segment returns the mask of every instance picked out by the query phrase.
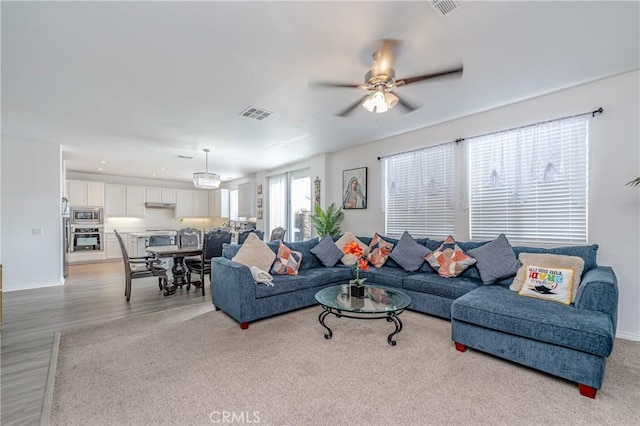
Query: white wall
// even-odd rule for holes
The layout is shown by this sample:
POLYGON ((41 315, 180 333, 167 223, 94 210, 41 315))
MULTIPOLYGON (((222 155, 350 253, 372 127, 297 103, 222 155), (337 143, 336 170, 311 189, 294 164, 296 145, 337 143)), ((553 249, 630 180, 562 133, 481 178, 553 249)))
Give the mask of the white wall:
POLYGON ((2 221, 1 225, 3 265, 3 286, 5 291, 56 285, 61 285, 62 268, 61 257, 61 173, 60 146, 49 143, 3 138, 1 165, 1 195, 2 221), (32 228, 42 228, 43 235, 32 235, 32 228))
MULTIPOLYGON (((599 244, 598 264, 612 266, 617 274, 620 294, 618 326, 618 336, 640 341, 640 197, 640 189, 627 187, 625 183, 640 175, 640 73, 636 71, 630 73, 580 86, 422 129, 395 137, 370 143, 330 155, 327 167, 328 202, 341 202, 342 188, 341 178, 343 169, 368 166, 368 208, 364 210, 346 210, 342 229, 363 235, 371 235, 375 232, 384 233, 384 217, 380 207, 380 164, 377 157, 451 141, 489 132, 580 113, 603 107, 605 112, 591 120, 590 144, 589 242, 599 244)), ((458 208, 456 215, 456 239, 465 240, 469 237, 467 212, 458 208)))

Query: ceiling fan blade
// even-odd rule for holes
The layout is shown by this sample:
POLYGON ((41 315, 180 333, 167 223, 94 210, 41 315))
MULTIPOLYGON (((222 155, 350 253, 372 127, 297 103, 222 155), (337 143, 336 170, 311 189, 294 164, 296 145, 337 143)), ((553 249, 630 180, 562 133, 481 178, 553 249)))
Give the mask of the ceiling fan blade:
POLYGON ((336 115, 337 116, 342 117, 346 117, 351 114, 354 110, 364 102, 366 98, 370 96, 371 95, 367 94, 352 104, 336 115))
POLYGON ((373 54, 374 64, 373 68, 376 74, 377 75, 381 74, 388 75, 389 70, 393 68, 394 58, 395 60, 395 54, 399 45, 399 40, 393 39, 383 39, 381 47, 378 51, 373 54))
POLYGON ((413 111, 418 108, 418 107, 406 101, 399 97, 398 98, 398 104, 402 106, 406 111, 408 113, 412 112, 413 111))
POLYGON ((399 79, 395 81, 395 86, 400 86, 422 81, 435 78, 446 76, 462 75, 463 69, 462 67, 454 69, 435 73, 434 73, 408 78, 399 79))
POLYGON ((308 84, 309 87, 318 87, 341 88, 361 88, 366 89, 367 87, 365 85, 361 84, 340 83, 332 82, 314 81, 310 81, 308 84))

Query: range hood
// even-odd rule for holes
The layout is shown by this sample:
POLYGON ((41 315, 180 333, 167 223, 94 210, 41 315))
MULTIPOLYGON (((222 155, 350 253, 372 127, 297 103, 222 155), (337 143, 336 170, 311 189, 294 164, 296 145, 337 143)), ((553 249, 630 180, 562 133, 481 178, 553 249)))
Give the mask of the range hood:
POLYGON ((175 203, 170 203, 150 202, 146 202, 145 205, 146 208, 167 209, 173 209, 177 208, 175 203))

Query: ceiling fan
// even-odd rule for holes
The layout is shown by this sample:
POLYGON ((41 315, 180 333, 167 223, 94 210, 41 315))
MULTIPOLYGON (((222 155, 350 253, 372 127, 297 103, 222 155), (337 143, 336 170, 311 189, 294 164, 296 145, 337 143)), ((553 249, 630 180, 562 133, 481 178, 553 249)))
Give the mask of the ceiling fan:
POLYGON ((393 68, 393 60, 399 41, 392 39, 383 39, 380 50, 373 53, 373 68, 365 74, 364 84, 356 84, 314 81, 309 82, 309 86, 318 87, 349 88, 360 88, 369 92, 336 115, 344 118, 354 112, 360 104, 369 112, 381 113, 385 112, 399 104, 408 112, 414 111, 417 107, 400 98, 391 91, 397 87, 403 86, 414 83, 446 76, 461 76, 463 71, 462 67, 406 78, 396 79, 396 74, 393 68))

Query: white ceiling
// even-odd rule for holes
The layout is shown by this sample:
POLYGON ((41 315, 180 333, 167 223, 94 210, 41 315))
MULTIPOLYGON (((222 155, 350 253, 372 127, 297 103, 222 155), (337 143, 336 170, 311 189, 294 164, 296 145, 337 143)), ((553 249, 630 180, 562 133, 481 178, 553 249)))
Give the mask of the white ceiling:
POLYGON ((500 2, 475 1, 446 16, 439 16, 426 1, 386 2, 2 2, 2 137, 24 138, 62 144, 68 170, 117 175, 188 181, 192 173, 204 169, 204 148, 210 148, 209 167, 227 180, 326 152, 331 152, 639 68, 640 60, 640 3, 600 1, 500 2), (365 93, 359 89, 308 89, 310 79, 360 84, 371 65, 371 55, 382 37, 403 40, 394 66, 399 77, 409 77, 465 64, 462 78, 418 83, 396 89, 395 94, 422 107, 406 115, 399 106, 381 116, 383 125, 379 126, 374 115, 360 108, 348 119, 333 116, 365 93), (249 120, 238 114, 250 105, 274 112, 264 121, 249 120), (193 156, 193 160, 176 159, 176 155, 193 156))

